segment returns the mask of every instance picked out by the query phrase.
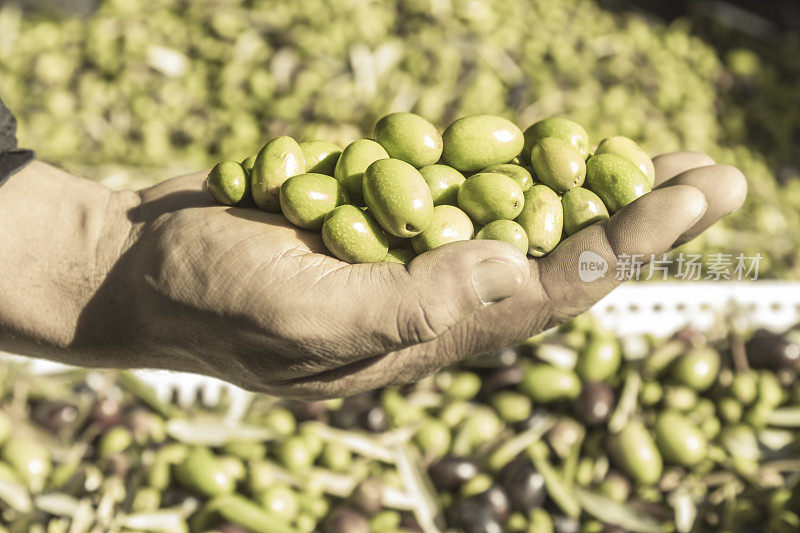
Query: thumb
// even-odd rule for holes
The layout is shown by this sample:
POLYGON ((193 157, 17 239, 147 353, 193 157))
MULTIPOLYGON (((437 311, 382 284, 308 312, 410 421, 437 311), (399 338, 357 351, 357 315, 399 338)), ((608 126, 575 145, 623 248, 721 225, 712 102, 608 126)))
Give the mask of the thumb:
POLYGON ((524 253, 514 246, 505 242, 486 240, 471 240, 447 244, 417 257, 408 266, 409 281, 404 292, 398 324, 402 341, 405 346, 432 340, 454 325, 481 308, 513 296, 527 284, 530 277, 530 265, 524 253))

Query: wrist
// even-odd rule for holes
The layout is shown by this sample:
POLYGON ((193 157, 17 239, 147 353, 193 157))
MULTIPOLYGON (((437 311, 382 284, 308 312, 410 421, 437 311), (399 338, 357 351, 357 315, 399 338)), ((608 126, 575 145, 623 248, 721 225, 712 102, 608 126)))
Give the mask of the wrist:
POLYGON ((91 327, 94 336, 110 335, 108 324, 87 325, 86 309, 97 295, 119 257, 131 243, 132 225, 127 214, 138 202, 138 195, 129 191, 116 192, 93 182, 77 178, 42 162, 33 162, 9 179, 0 190, 0 267, 0 349, 30 355, 55 358, 65 362, 86 365, 102 365, 82 332, 91 327))

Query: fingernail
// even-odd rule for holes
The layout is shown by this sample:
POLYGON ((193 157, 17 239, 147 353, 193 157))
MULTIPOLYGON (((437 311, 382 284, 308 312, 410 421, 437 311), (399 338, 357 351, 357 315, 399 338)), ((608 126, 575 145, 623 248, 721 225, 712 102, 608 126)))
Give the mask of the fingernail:
POLYGON ((474 267, 472 274, 472 283, 481 301, 486 304, 496 302, 514 295, 521 287, 524 278, 514 265, 505 261, 492 259, 483 261, 474 267))

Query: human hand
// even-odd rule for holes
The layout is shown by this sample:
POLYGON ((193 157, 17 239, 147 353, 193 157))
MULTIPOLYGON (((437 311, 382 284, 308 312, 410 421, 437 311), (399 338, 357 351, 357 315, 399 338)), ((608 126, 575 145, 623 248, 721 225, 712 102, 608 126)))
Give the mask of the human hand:
POLYGON ((219 377, 251 390, 290 397, 309 398, 348 395, 387 384, 412 381, 457 360, 507 347, 583 312, 620 283, 612 274, 589 283, 580 282, 577 263, 581 252, 591 250, 607 261, 613 274, 618 256, 660 254, 696 235, 743 203, 747 191, 743 175, 732 167, 718 165, 702 154, 685 152, 656 157, 657 189, 634 202, 606 221, 575 233, 544 258, 529 260, 515 247, 499 241, 466 241, 449 244, 417 257, 407 267, 393 263, 348 265, 328 255, 319 235, 295 228, 280 215, 216 205, 202 189, 203 173, 175 178, 140 192, 115 192, 41 163, 33 163, 4 185, 0 197, 0 349, 86 366, 127 368, 144 367, 189 371, 219 377))
POLYGON ((660 254, 693 237, 743 203, 747 185, 739 170, 715 164, 703 154, 685 152, 656 157, 657 189, 621 210, 606 223, 594 225, 566 239, 545 258, 529 260, 513 246, 497 241, 466 241, 443 246, 416 258, 406 267, 395 263, 346 264, 328 255, 319 235, 295 228, 281 216, 251 209, 217 206, 202 189, 203 173, 175 178, 140 192, 141 204, 128 212, 132 227, 130 244, 85 312, 87 332, 91 330, 92 317, 100 317, 118 332, 109 351, 120 351, 121 361, 146 357, 137 364, 211 374, 246 388, 282 396, 308 398, 348 395, 390 383, 413 381, 454 361, 506 347, 582 313, 620 283, 613 274, 589 283, 579 281, 577 263, 580 253, 590 249, 608 262, 611 274, 620 254, 660 254))

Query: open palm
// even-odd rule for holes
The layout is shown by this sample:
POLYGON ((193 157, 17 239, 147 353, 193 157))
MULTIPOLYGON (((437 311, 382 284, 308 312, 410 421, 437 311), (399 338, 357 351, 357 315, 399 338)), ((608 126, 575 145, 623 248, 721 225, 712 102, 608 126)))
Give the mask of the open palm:
POLYGON ((529 260, 516 248, 500 241, 468 241, 449 244, 415 258, 408 266, 391 263, 349 265, 328 255, 319 235, 295 228, 281 216, 251 209, 216 206, 202 189, 203 173, 174 178, 139 193, 143 202, 128 214, 134 226, 129 247, 117 263, 103 290, 114 291, 121 306, 119 321, 126 337, 125 348, 117 348, 124 359, 126 351, 148 354, 146 365, 211 374, 249 389, 284 396, 308 398, 348 395, 383 385, 414 380, 457 360, 506 347, 583 312, 620 283, 614 277, 616 258, 624 254, 659 254, 693 237, 741 205, 747 192, 744 177, 736 168, 716 164, 704 154, 681 152, 655 158, 657 189, 626 207, 605 223, 593 225, 564 240, 553 252, 541 259, 529 260), (586 284, 578 276, 578 256, 589 249, 609 262, 609 274, 586 284))

